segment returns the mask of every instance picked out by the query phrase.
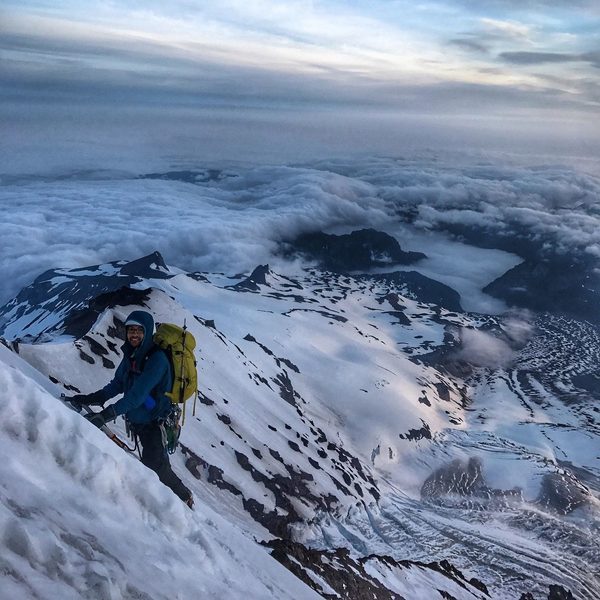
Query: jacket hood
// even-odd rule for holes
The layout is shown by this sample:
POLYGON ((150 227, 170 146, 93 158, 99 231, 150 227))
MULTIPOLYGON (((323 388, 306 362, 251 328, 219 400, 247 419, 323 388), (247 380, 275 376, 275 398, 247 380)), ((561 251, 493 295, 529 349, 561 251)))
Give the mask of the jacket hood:
MULTIPOLYGON (((135 350, 136 359, 143 357, 149 351, 153 344, 154 324, 153 316, 149 312, 137 310, 130 313, 125 322, 133 321, 141 325, 144 329, 144 338, 141 345, 135 350)), ((133 350, 127 339, 124 346, 127 350, 128 354, 132 354, 133 350)))

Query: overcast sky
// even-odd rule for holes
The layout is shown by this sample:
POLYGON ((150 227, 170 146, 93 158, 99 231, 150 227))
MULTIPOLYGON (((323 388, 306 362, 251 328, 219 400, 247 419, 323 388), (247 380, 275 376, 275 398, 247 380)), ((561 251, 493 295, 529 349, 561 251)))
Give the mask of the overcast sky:
POLYGON ((414 147, 497 146, 505 150, 556 147, 557 151, 585 156, 598 150, 600 93, 600 5, 593 0, 486 1, 452 0, 417 3, 407 0, 371 0, 347 2, 332 0, 170 0, 54 1, 4 0, 0 9, 0 119, 4 141, 0 150, 1 172, 40 171, 63 164, 77 167, 126 166, 137 170, 160 160, 188 157, 242 160, 290 160, 355 151, 392 153, 414 147))

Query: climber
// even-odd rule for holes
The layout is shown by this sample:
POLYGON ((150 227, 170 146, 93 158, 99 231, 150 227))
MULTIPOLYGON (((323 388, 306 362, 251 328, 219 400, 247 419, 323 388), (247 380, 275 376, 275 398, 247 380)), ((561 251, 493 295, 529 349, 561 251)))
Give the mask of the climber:
POLYGON ((169 360, 164 352, 153 343, 154 320, 151 314, 145 311, 138 310, 131 313, 125 322, 126 332, 126 340, 122 347, 124 355, 113 379, 103 388, 90 394, 78 394, 66 399, 76 406, 91 405, 104 406, 105 402, 120 393, 124 394, 122 398, 97 413, 89 413, 86 417, 90 422, 100 428, 120 415, 124 415, 129 427, 138 439, 142 449, 141 460, 144 465, 156 472, 161 482, 168 487, 191 508, 193 507, 193 495, 174 472, 171 467, 161 424, 172 409, 172 401, 164 394, 172 388, 173 377, 169 360))

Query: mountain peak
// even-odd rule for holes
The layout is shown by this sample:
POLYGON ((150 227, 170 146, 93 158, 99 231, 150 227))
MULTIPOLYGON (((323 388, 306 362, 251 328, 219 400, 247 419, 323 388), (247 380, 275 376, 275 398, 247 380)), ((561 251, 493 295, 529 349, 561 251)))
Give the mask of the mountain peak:
POLYGON ((424 253, 403 251, 396 239, 386 233, 369 228, 354 231, 349 234, 338 235, 315 232, 303 234, 296 238, 292 243, 292 252, 297 252, 309 259, 318 261, 322 268, 335 272, 345 273, 355 271, 364 271, 376 267, 385 267, 410 264, 427 257, 424 253))
POLYGON ((154 251, 153 253, 138 259, 129 262, 121 266, 121 273, 141 277, 168 278, 172 276, 162 256, 158 251, 154 251))
POLYGON ((268 285, 267 276, 272 274, 269 265, 265 264, 266 265, 258 265, 249 276, 231 287, 239 291, 259 291, 261 285, 268 285))
POLYGON ((71 335, 77 338, 86 334, 100 312, 109 306, 134 303, 143 304, 146 292, 131 287, 148 279, 167 279, 173 277, 160 253, 156 251, 148 255, 131 261, 120 261, 74 269, 54 269, 46 271, 20 292, 17 297, 0 309, 0 335, 9 340, 43 341, 46 337, 61 334, 71 335))

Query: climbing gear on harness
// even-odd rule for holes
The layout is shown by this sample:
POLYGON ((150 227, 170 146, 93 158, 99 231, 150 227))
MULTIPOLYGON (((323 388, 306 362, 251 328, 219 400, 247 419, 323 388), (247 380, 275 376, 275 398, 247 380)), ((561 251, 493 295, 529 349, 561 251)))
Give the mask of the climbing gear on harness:
POLYGON ((164 446, 169 454, 174 454, 178 444, 181 431, 180 417, 182 412, 180 407, 177 405, 173 405, 170 413, 163 419, 159 420, 159 424, 161 431, 164 446))

